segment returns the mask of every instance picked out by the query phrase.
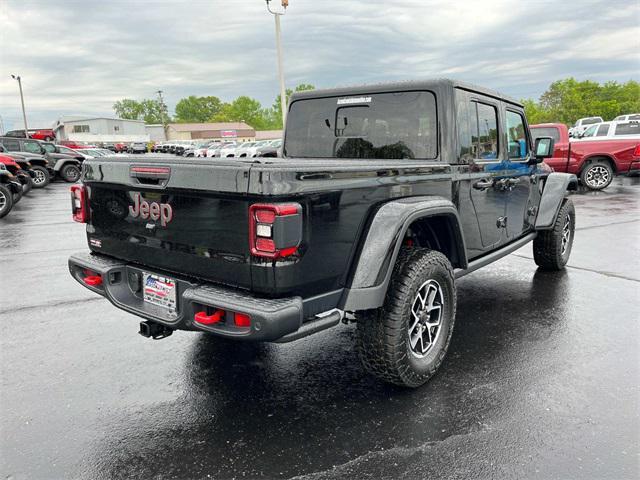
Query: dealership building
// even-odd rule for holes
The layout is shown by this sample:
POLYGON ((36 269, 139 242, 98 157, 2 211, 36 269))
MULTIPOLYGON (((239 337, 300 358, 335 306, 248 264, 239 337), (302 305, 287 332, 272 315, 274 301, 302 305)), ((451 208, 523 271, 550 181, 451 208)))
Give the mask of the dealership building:
POLYGON ((167 125, 167 137, 168 141, 177 140, 224 140, 251 141, 255 140, 256 132, 252 127, 243 122, 220 122, 216 123, 175 123, 167 125))
POLYGON ((53 127, 56 137, 58 141, 68 140, 72 141, 94 143, 111 143, 120 142, 124 143, 135 142, 148 142, 150 137, 146 130, 144 121, 104 117, 62 116, 55 123, 53 127))

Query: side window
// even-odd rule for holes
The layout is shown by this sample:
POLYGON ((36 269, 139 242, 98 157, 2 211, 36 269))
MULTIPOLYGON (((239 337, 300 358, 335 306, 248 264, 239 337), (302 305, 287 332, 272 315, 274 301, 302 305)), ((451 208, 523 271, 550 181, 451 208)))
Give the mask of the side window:
POLYGON ((595 135, 596 130, 598 127, 598 125, 596 125, 589 127, 584 133, 582 136, 583 137, 590 137, 595 135))
POLYGON ((477 103, 478 139, 478 157, 482 159, 496 159, 498 156, 498 143, 497 112, 496 107, 481 103, 477 103))
POLYGON ((615 130, 615 136, 622 135, 640 135, 640 123, 634 122, 628 123, 623 123, 616 125, 615 130))
POLYGON ((528 154, 528 148, 527 139, 525 131, 525 124, 523 116, 519 113, 507 110, 506 115, 506 124, 508 143, 508 157, 511 159, 524 159, 528 154))
POLYGON ((603 136, 607 136, 609 130, 610 124, 606 123, 604 123, 599 126, 595 135, 596 136, 600 137, 603 136))
POLYGON ((458 158, 461 163, 468 163, 476 157, 476 152, 475 143, 477 140, 477 120, 476 103, 469 103, 465 94, 458 92, 456 94, 456 118, 458 137, 458 145, 459 147, 458 158), (475 132, 475 140, 472 139, 472 132, 475 132), (472 123, 474 127, 472 130, 472 123), (472 116, 473 122, 471 120, 472 116))
POLYGON ((42 153, 42 149, 38 143, 33 141, 25 141, 23 145, 24 147, 24 151, 37 154, 41 154, 42 153))
POLYGON ((20 144, 18 140, 13 140, 3 139, 2 142, 6 149, 10 152, 15 152, 20 151, 20 144))

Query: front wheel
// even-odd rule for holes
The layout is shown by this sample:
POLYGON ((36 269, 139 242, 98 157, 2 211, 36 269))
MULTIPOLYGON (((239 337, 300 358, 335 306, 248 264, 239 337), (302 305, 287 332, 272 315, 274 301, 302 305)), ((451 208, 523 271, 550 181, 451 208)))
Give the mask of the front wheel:
POLYGON ((14 204, 13 200, 13 196, 9 188, 4 185, 0 185, 0 218, 6 216, 11 210, 14 204))
POLYGON ((594 161, 585 167, 580 176, 582 184, 592 190, 601 190, 609 186, 613 179, 614 172, 610 164, 605 161, 594 161))
POLYGON ((80 169, 78 165, 72 164, 68 164, 63 167, 60 173, 61 176, 66 182, 73 183, 79 180, 80 176, 80 169))
POLYGON ((42 188, 50 183, 50 175, 48 171, 45 167, 39 165, 35 165, 31 167, 35 174, 33 180, 33 184, 34 188, 42 188))
POLYGON ((384 305, 380 309, 365 311, 358 315, 357 336, 357 349, 364 368, 370 373, 387 382, 408 387, 419 387, 433 376, 443 361, 451 339, 455 320, 456 294, 453 270, 449 261, 442 253, 420 248, 409 248, 401 251, 390 282, 384 305))
POLYGON ((571 200, 565 199, 560 209, 552 229, 548 230, 540 231, 533 242, 533 247, 534 261, 541 269, 558 271, 563 269, 567 263, 571 253, 575 230, 575 209, 571 200))

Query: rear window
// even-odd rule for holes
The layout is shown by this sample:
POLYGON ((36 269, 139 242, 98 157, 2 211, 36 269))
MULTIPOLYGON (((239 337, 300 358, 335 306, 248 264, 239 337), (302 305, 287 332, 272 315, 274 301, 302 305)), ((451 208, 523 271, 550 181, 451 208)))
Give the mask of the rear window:
POLYGON ((614 136, 624 135, 640 135, 640 122, 632 122, 628 123, 617 124, 616 126, 614 136))
POLYGON ((591 118, 586 118, 581 121, 582 125, 585 125, 598 123, 602 122, 602 118, 598 117, 593 117, 591 118))
POLYGON ((552 127, 541 127, 539 128, 531 128, 531 133, 534 141, 540 137, 551 137, 556 143, 560 141, 560 134, 558 128, 552 127))
POLYGON ((291 104, 287 122, 285 150, 287 156, 306 158, 328 158, 433 159, 437 157, 437 123, 435 97, 431 92, 398 92, 392 93, 309 99, 296 101, 291 104))

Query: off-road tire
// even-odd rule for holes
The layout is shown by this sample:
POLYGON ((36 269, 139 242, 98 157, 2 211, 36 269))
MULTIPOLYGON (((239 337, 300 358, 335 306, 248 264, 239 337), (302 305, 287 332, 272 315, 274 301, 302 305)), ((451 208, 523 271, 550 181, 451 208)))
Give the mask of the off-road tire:
POLYGON ((60 175, 62 179, 69 183, 73 183, 77 182, 80 178, 81 172, 80 167, 74 164, 68 164, 64 165, 60 172, 60 175))
POLYGON ((33 180, 33 188, 42 188, 46 186, 50 183, 51 178, 48 170, 43 166, 37 165, 31 166, 32 170, 36 172, 36 176, 33 180))
POLYGON ((381 308, 359 312, 357 316, 357 350, 364 368, 370 373, 386 382, 407 387, 418 387, 428 381, 436 372, 445 357, 451 338, 455 321, 456 293, 453 269, 449 261, 442 253, 421 248, 403 248, 394 267, 384 304, 381 308), (440 286, 442 291, 441 331, 437 337, 434 344, 424 357, 419 357, 414 354, 409 343, 409 329, 413 320, 411 310, 419 290, 425 283, 434 279, 440 286))
POLYGON ((24 194, 24 192, 23 187, 16 192, 12 192, 12 195, 13 205, 15 205, 20 201, 24 194))
POLYGON ((558 271, 563 269, 567 263, 571 253, 575 232, 575 209, 571 199, 565 199, 559 211, 552 229, 548 230, 539 231, 533 242, 533 249, 534 261, 541 269, 554 271, 558 271), (566 232, 567 225, 569 229, 569 237, 566 241, 566 248, 563 248, 563 238, 566 232))
POLYGON ((23 190, 23 195, 25 195, 29 193, 33 187, 33 181, 31 177, 27 173, 25 177, 26 179, 27 177, 27 182, 24 184, 22 184, 23 190))
POLYGON ((12 192, 4 185, 0 184, 0 218, 6 216, 11 210, 14 204, 12 192))
POLYGON ((612 167, 607 161, 596 160, 586 165, 583 169, 580 175, 580 179, 582 184, 591 190, 601 190, 608 187, 613 180, 614 174, 612 167))

